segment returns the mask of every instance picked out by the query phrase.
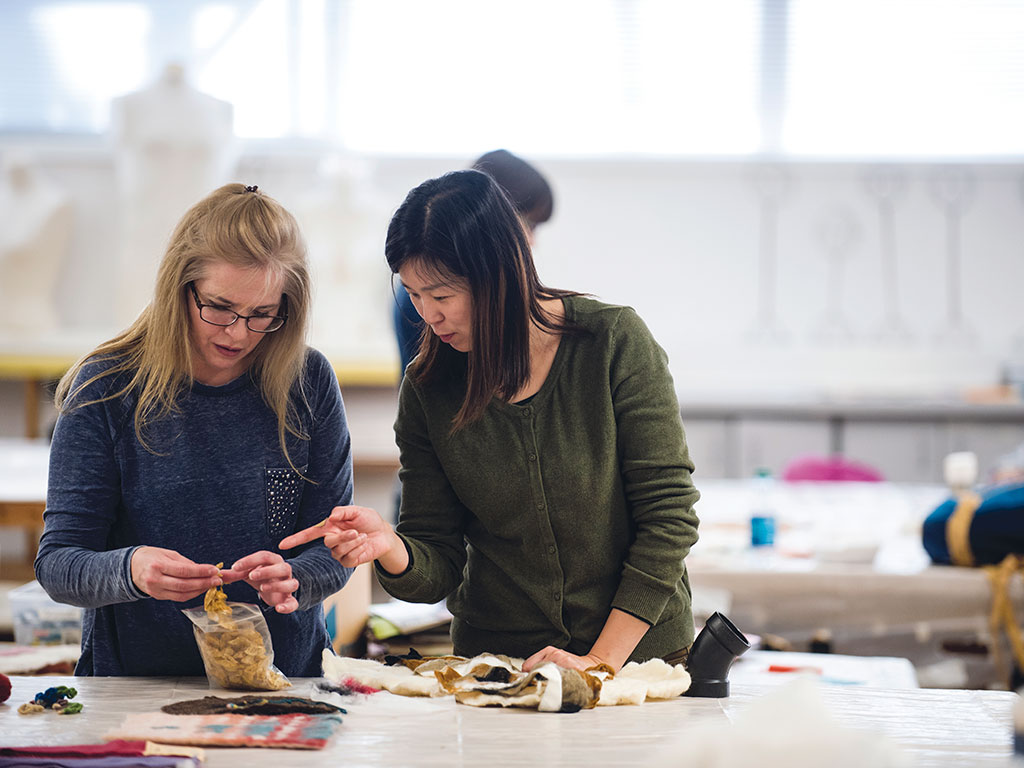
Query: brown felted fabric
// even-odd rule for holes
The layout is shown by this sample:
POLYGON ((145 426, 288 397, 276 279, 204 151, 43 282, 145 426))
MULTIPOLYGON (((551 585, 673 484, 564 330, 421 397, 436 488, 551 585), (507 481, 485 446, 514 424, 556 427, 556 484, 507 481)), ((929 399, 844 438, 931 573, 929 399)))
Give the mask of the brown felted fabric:
POLYGON ((562 683, 562 707, 561 711, 566 712, 594 708, 599 698, 602 686, 601 680, 593 675, 573 669, 560 668, 562 683))
POLYGON ((266 697, 253 695, 231 698, 224 698, 209 696, 199 699, 177 702, 163 706, 161 710, 167 714, 181 715, 232 714, 248 715, 307 714, 335 714, 345 711, 331 704, 306 698, 275 696, 266 697))

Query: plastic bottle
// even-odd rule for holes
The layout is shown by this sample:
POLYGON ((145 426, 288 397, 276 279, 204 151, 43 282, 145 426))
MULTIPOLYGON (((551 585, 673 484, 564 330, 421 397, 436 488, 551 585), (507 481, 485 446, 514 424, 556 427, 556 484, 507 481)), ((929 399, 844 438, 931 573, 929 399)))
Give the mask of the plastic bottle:
POLYGON ((766 468, 758 468, 753 479, 754 501, 751 511, 750 526, 751 534, 750 539, 751 547, 757 549, 773 547, 775 541, 776 513, 774 503, 774 479, 770 470, 766 468))

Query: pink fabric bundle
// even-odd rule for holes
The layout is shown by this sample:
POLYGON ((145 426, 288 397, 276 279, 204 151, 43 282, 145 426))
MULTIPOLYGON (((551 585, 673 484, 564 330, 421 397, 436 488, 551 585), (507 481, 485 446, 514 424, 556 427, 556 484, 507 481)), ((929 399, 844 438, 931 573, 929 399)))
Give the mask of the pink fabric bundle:
POLYGON ((883 475, 873 467, 837 455, 832 457, 806 456, 793 460, 785 469, 782 476, 784 481, 791 482, 811 481, 854 482, 880 482, 884 480, 883 475))

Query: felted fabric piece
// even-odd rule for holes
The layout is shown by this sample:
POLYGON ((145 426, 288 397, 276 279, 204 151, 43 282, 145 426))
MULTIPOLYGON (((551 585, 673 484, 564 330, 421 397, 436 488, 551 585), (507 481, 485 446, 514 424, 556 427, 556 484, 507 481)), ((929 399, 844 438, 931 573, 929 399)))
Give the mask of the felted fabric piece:
POLYGON ((318 715, 298 714, 276 715, 243 715, 231 714, 209 715, 172 715, 164 713, 129 714, 120 725, 106 734, 104 738, 115 738, 159 740, 166 743, 197 745, 310 749, 322 749, 342 722, 339 715, 318 715))
POLYGON ((140 756, 151 753, 146 751, 150 743, 143 740, 132 741, 120 740, 114 740, 101 744, 68 745, 54 746, 7 747, 0 746, 0 756, 22 755, 33 756, 74 757, 105 756, 140 756))
POLYGON ((367 686, 405 696, 439 696, 445 694, 434 676, 428 678, 417 675, 413 670, 403 665, 387 666, 377 661, 336 656, 326 648, 323 654, 323 676, 332 683, 338 683, 351 679, 367 686))
MULTIPOLYGON (((84 759, 91 760, 122 758, 133 759, 154 756, 168 756, 172 758, 170 766, 181 764, 186 760, 191 760, 195 766, 201 765, 205 759, 205 753, 201 748, 157 743, 152 741, 141 741, 114 740, 101 744, 15 747, 0 747, 0 760, 9 757, 17 757, 20 761, 10 765, 30 765, 23 760, 39 758, 44 761, 39 765, 60 766, 71 766, 70 760, 84 759)), ((117 765, 123 768, 128 765, 145 765, 149 768, 157 768, 164 763, 141 763, 137 761, 117 765)), ((108 762, 89 762, 89 766, 116 765, 108 762)), ((0 762, 4 766, 9 764, 0 762)))
POLYGON ((350 696, 354 694, 369 694, 378 693, 380 689, 365 685, 351 678, 346 678, 336 685, 325 681, 317 681, 316 686, 317 690, 337 694, 343 696, 350 696))
POLYGON ((689 688, 690 676, 682 665, 671 665, 658 658, 642 663, 629 663, 616 675, 607 667, 580 672, 546 664, 528 673, 522 671, 523 660, 492 654, 485 654, 471 658, 445 656, 401 660, 393 666, 370 660, 342 658, 325 651, 323 659, 323 675, 329 680, 354 680, 401 695, 412 696, 433 696, 454 695, 457 701, 467 705, 535 708, 544 711, 576 711, 582 708, 640 703, 679 696, 689 688))
POLYGON ((610 706, 624 704, 640 704, 648 700, 662 700, 676 697, 688 690, 691 680, 690 676, 683 665, 669 665, 661 659, 652 659, 640 664, 633 662, 627 664, 614 676, 602 677, 602 686, 598 706, 610 706))
POLYGON ((65 756, 69 757, 84 756, 109 755, 138 756, 145 754, 146 741, 111 741, 104 744, 68 745, 44 747, 40 746, 20 747, 10 747, 0 746, 0 756, 24 755, 29 756, 65 756))
POLYGON ((519 680, 509 685, 498 684, 480 688, 470 676, 464 677, 453 684, 453 692, 457 701, 471 706, 536 708, 540 711, 553 712, 574 712, 595 707, 601 688, 601 681, 592 675, 573 669, 563 669, 552 663, 546 663, 528 673, 518 673, 519 680))
POLYGON ((208 696, 198 699, 177 702, 160 707, 162 712, 175 715, 212 714, 266 715, 295 713, 316 714, 345 714, 344 710, 329 703, 301 697, 265 696, 248 695, 234 698, 224 698, 213 696, 208 696))
POLYGON ((145 755, 169 755, 186 756, 194 759, 200 764, 205 763, 205 752, 201 747, 193 746, 168 744, 149 741, 145 741, 145 755))
POLYGON ((185 765, 199 766, 200 762, 196 758, 180 756, 114 756, 98 755, 87 757, 50 756, 0 756, 0 768, 179 768, 185 765))

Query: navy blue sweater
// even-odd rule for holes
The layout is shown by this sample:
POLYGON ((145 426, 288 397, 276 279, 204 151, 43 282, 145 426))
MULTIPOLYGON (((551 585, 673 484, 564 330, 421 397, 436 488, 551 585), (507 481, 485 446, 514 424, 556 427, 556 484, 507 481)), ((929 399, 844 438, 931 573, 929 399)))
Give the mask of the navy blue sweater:
MULTIPOLYGON (((136 547, 147 545, 172 549, 199 563, 226 564, 259 550, 277 551, 276 544, 286 535, 322 520, 335 505, 351 504, 353 490, 350 441, 341 394, 333 371, 320 352, 308 351, 305 372, 305 398, 292 396, 308 441, 288 436, 292 461, 312 483, 304 480, 289 467, 278 440, 276 420, 248 373, 221 388, 197 384, 180 399, 178 411, 152 425, 145 435, 149 450, 139 442, 133 425, 133 395, 68 410, 58 418, 51 447, 45 527, 35 565, 37 579, 55 600, 84 607, 82 651, 76 675, 176 676, 205 674, 190 621, 180 610, 202 603, 202 596, 186 603, 152 599, 139 591, 130 578, 130 558, 136 547)), ((321 650, 329 644, 321 602, 345 584, 351 572, 338 564, 319 540, 285 554, 299 583, 299 611, 283 615, 261 602, 255 590, 242 581, 225 587, 229 601, 260 604, 272 635, 276 666, 288 676, 319 676, 321 650)), ((92 401, 122 383, 114 377, 106 377, 89 386, 77 402, 92 401)), ((84 381, 107 363, 93 361, 78 375, 84 381)))

